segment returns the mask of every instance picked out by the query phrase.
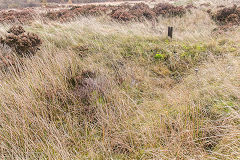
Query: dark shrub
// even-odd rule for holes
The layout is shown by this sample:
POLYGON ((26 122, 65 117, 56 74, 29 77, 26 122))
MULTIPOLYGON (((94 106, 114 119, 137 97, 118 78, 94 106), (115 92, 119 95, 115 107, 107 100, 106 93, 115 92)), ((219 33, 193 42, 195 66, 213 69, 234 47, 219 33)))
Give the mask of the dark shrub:
POLYGON ((15 26, 11 28, 10 28, 8 32, 9 33, 5 38, 1 37, 0 39, 0 43, 3 45, 7 45, 8 46, 19 55, 22 56, 30 55, 34 55, 39 48, 38 48, 42 43, 41 39, 35 34, 33 33, 25 33, 25 30, 20 26, 15 26))
POLYGON ((70 9, 65 10, 67 9, 57 11, 49 12, 43 16, 46 17, 52 20, 68 21, 71 20, 76 17, 81 15, 84 16, 97 16, 105 14, 110 10, 110 8, 106 6, 102 5, 97 5, 99 6, 93 5, 85 5, 83 6, 75 6, 70 9))
POLYGON ((35 15, 36 15, 35 11, 31 9, 23 9, 25 10, 17 11, 13 10, 7 11, 1 11, 0 14, 0 23, 18 23, 22 24, 27 23, 33 20, 35 15))
POLYGON ((177 16, 181 16, 180 17, 184 15, 185 13, 186 15, 186 9, 184 7, 180 6, 175 6, 168 3, 160 3, 156 5, 153 9, 153 10, 156 14, 157 16, 161 15, 165 17, 177 16))
POLYGON ((137 17, 133 15, 128 11, 124 9, 116 9, 118 10, 114 11, 110 14, 111 18, 115 19, 116 20, 123 21, 127 22, 125 21, 130 21, 134 19, 135 18, 137 17))
POLYGON ((235 4, 233 7, 229 7, 229 8, 226 7, 219 10, 215 13, 212 13, 212 17, 217 23, 221 25, 232 24, 239 24, 240 22, 240 7, 237 7, 235 4))
POLYGON ((25 31, 22 26, 14 26, 8 30, 8 31, 6 32, 11 33, 17 36, 25 32, 25 31))
POLYGON ((161 15, 166 17, 173 16, 181 16, 185 14, 186 10, 190 10, 193 6, 187 6, 187 9, 185 8, 177 6, 172 5, 167 3, 161 3, 157 4, 152 10, 147 4, 143 3, 139 3, 132 6, 128 4, 124 4, 117 6, 94 5, 75 6, 70 9, 50 12, 43 16, 53 20, 67 21, 71 20, 76 17, 81 15, 84 16, 93 16, 106 15, 108 14, 112 19, 125 22, 134 20, 136 21, 151 20, 155 19, 157 15, 158 16, 161 15))
POLYGON ((112 9, 112 13, 110 14, 111 18, 112 18, 119 21, 129 21, 133 20, 138 21, 142 21, 146 19, 151 20, 155 18, 156 16, 155 12, 153 12, 147 4, 143 3, 137 3, 139 4, 135 4, 133 7, 127 6, 121 6, 112 9))
POLYGON ((156 16, 155 12, 153 12, 147 4, 143 3, 139 3, 137 4, 136 4, 131 8, 130 13, 136 17, 138 19, 136 20, 143 21, 141 20, 146 19, 151 20, 155 18, 156 16))

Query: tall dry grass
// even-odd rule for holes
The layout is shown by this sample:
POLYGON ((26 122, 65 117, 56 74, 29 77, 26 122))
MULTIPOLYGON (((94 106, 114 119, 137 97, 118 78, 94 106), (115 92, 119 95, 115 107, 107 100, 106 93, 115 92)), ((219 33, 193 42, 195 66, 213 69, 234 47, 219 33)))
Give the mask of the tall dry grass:
MULTIPOLYGON (((37 56, 29 58, 19 58, 16 66, 1 69, 0 78, 0 155, 2 159, 239 159, 239 130, 240 78, 239 39, 233 39, 231 35, 239 37, 238 28, 218 36, 211 31, 217 27, 204 11, 194 10, 192 14, 181 18, 175 18, 169 19, 159 18, 159 22, 153 30, 151 22, 123 24, 111 21, 107 17, 93 18, 80 18, 73 22, 66 23, 50 22, 46 24, 39 20, 28 26, 24 26, 26 30, 36 33, 42 38, 44 43, 37 56), (194 50, 194 54, 199 54, 201 58, 188 60, 189 64, 183 64, 179 59, 184 51, 184 47, 194 45, 198 46, 203 43, 205 47, 203 51, 199 49, 194 50), (152 48, 161 47, 171 53, 172 48, 176 48, 177 54, 170 59, 168 63, 154 60, 152 48), (166 37, 166 28, 170 25, 174 26, 174 41, 169 41, 166 37), (84 57, 79 56, 79 51, 75 49, 80 46, 87 46, 89 50, 84 57), (72 79, 79 83, 83 81, 89 85, 79 89, 73 84, 72 79), (90 76, 84 79, 79 78, 85 72, 90 72, 96 75, 94 78, 90 76), (80 98, 86 94, 88 94, 87 103, 80 98), (173 71, 167 67, 178 68, 173 71)), ((2 35, 10 26, 1 26, 0 31, 2 35)), ((12 52, 4 48, 1 52, 12 52)))

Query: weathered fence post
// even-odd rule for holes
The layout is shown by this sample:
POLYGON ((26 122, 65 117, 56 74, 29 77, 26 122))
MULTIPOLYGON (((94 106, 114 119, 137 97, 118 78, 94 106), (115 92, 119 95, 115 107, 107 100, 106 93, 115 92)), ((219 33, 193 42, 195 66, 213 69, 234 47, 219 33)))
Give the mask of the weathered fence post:
POLYGON ((173 27, 168 27, 168 37, 172 38, 173 36, 173 27))

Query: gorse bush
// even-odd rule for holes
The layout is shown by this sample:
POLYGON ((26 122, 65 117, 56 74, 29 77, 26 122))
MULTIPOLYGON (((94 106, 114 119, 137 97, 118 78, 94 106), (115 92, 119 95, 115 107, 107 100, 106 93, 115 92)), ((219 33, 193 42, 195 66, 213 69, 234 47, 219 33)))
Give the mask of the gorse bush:
POLYGON ((1 37, 0 39, 0 43, 3 45, 6 45, 19 55, 21 56, 34 55, 37 51, 42 43, 42 41, 36 34, 32 33, 26 33, 22 26, 12 26, 14 27, 10 28, 8 32, 9 34, 4 37, 5 38, 1 37))

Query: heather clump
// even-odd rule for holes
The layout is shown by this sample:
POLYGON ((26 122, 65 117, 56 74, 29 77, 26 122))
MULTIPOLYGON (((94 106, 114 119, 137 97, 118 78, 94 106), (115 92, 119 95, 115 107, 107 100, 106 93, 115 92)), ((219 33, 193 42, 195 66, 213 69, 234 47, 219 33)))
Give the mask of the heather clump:
POLYGON ((137 3, 139 4, 135 4, 132 8, 130 12, 131 14, 135 16, 137 20, 141 21, 145 19, 150 20, 154 19, 155 17, 156 19, 156 15, 154 11, 152 11, 152 10, 147 4, 143 3, 137 3))
POLYGON ((42 43, 42 41, 39 37, 39 36, 33 33, 31 33, 25 32, 25 31, 22 26, 14 26, 8 30, 8 35, 5 36, 0 38, 0 45, 1 43, 4 47, 5 45, 9 47, 15 52, 19 55, 22 56, 32 55, 36 54, 37 51, 42 43))
POLYGON ((142 21, 146 19, 148 20, 152 20, 157 17, 156 16, 156 15, 148 5, 144 3, 138 3, 131 7, 127 6, 123 6, 113 9, 110 15, 111 18, 120 21, 131 21, 133 20, 138 21, 142 21))
POLYGON ((212 15, 212 19, 214 19, 218 24, 223 25, 239 25, 240 21, 240 7, 239 7, 236 5, 232 6, 234 7, 225 7, 220 9, 215 13, 211 13, 212 15))
POLYGON ((124 4, 116 6, 96 5, 91 5, 75 6, 70 9, 65 9, 56 11, 52 11, 45 14, 44 17, 46 17, 52 20, 68 21, 78 16, 95 16, 108 15, 114 20, 127 22, 128 21, 134 21, 153 20, 157 18, 157 16, 161 15, 165 17, 178 16, 183 16, 186 12, 192 8, 194 8, 194 6, 186 6, 185 8, 181 6, 175 6, 171 4, 167 3, 161 3, 157 4, 154 8, 150 8, 148 4, 142 3, 138 3, 132 6, 128 4, 124 4))
POLYGON ((78 16, 99 16, 107 13, 107 12, 110 8, 106 6, 102 5, 86 5, 82 6, 75 6, 69 9, 65 9, 56 11, 52 11, 45 14, 44 17, 48 18, 52 20, 68 21, 73 19, 74 18, 78 16))
POLYGON ((22 9, 24 10, 16 11, 17 10, 1 11, 0 14, 0 23, 19 23, 21 24, 28 23, 33 20, 35 15, 36 15, 36 12, 34 10, 30 9, 22 9))
POLYGON ((180 16, 180 17, 184 15, 185 13, 186 15, 186 9, 184 7, 180 6, 175 6, 171 4, 167 3, 160 3, 156 5, 153 9, 153 11, 157 14, 155 15, 159 16, 161 15, 165 17, 180 16))

